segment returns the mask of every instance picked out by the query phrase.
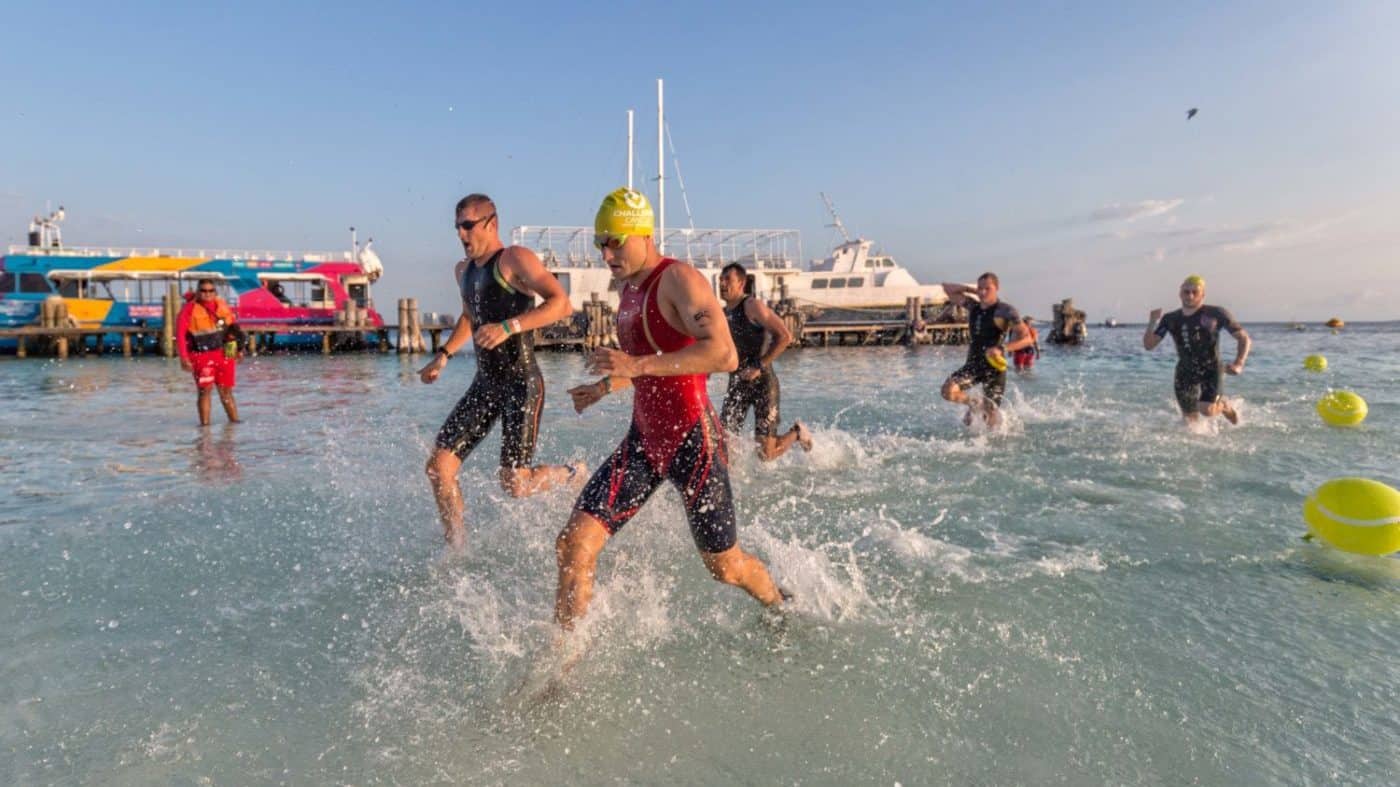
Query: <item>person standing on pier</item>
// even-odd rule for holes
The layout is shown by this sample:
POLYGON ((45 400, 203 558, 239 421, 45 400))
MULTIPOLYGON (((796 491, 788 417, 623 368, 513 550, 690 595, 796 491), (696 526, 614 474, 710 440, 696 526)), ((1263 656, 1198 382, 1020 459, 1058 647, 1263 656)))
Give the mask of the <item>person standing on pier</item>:
POLYGON ((996 427, 1001 421, 999 410, 1005 388, 1007 362, 1006 355, 1032 345, 1032 340, 1015 307, 999 299, 999 279, 995 273, 987 272, 979 277, 975 288, 955 283, 942 284, 951 301, 967 308, 970 343, 966 362, 943 382, 941 393, 946 400, 969 406, 965 421, 970 424, 975 404, 965 391, 973 385, 981 385, 983 389, 980 406, 982 416, 988 426, 996 427), (1002 342, 1009 332, 1012 336, 1003 348, 1002 342), (967 294, 976 291, 976 303, 967 294))
POLYGON ((606 542, 634 516, 663 482, 668 480, 679 490, 693 540, 714 579, 741 588, 765 606, 777 606, 785 599, 762 561, 738 547, 735 511, 728 473, 724 432, 707 396, 707 375, 736 370, 739 360, 718 301, 705 277, 691 266, 662 256, 653 239, 653 211, 643 194, 621 187, 605 197, 595 219, 595 242, 621 289, 616 331, 622 350, 596 348, 588 359, 589 370, 605 377, 569 390, 578 413, 617 390, 635 387, 631 425, 622 443, 587 483, 555 544, 559 571, 555 619, 566 631, 587 611, 592 595, 597 560, 606 542))
POLYGON ((1174 393, 1184 418, 1188 423, 1222 414, 1231 424, 1238 424, 1238 414, 1223 395, 1223 373, 1237 375, 1241 373, 1252 345, 1250 337, 1229 311, 1221 307, 1204 304, 1205 283, 1201 276, 1191 275, 1182 282, 1179 292, 1182 308, 1163 315, 1161 308, 1151 310, 1143 341, 1144 349, 1153 351, 1167 334, 1171 334, 1179 356, 1175 372, 1174 393), (1237 342, 1236 360, 1222 368, 1219 352, 1219 334, 1222 328, 1229 331, 1237 342))
POLYGON ((780 396, 779 380, 771 365, 792 341, 791 333, 781 319, 761 300, 748 294, 748 273, 740 263, 730 263, 722 269, 719 281, 725 316, 739 359, 739 368, 729 375, 728 386, 722 409, 722 420, 728 430, 735 433, 741 431, 748 409, 753 407, 755 419, 754 433, 760 456, 764 461, 770 461, 786 453, 795 442, 809 452, 812 445, 810 433, 800 419, 783 435, 778 435, 780 396))
POLYGON ((462 297, 462 312, 450 336, 419 373, 423 383, 433 384, 452 357, 474 339, 477 365, 475 377, 442 426, 426 468, 448 544, 456 551, 466 550, 464 503, 457 477, 461 464, 499 418, 502 423, 499 481, 503 491, 515 498, 537 493, 574 478, 586 466, 534 465, 534 455, 545 394, 544 382, 533 350, 533 331, 569 317, 572 308, 566 292, 533 251, 521 246, 505 247, 499 235, 499 221, 493 200, 482 194, 471 194, 457 202, 454 226, 466 255, 455 267, 454 278, 462 297))
POLYGON ((236 423, 240 421, 233 391, 235 384, 239 332, 233 311, 223 299, 219 298, 214 279, 198 279, 195 292, 186 294, 187 301, 177 316, 175 334, 181 366, 184 370, 193 374, 197 387, 197 411, 201 426, 209 426, 211 419, 211 392, 215 387, 229 422, 236 423))

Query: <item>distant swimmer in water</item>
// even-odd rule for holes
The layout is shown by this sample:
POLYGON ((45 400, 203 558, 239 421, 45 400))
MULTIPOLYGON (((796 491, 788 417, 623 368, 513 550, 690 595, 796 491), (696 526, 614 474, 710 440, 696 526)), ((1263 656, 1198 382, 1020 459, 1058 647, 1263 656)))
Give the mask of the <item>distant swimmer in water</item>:
POLYGON ((1178 352, 1174 389, 1178 404, 1186 421, 1192 422, 1203 416, 1222 415, 1233 424, 1238 423, 1238 415, 1223 395, 1223 379, 1218 338, 1222 328, 1229 331, 1236 339, 1237 351, 1235 360, 1223 368, 1223 372, 1233 375, 1241 374, 1252 345, 1249 335, 1225 308, 1204 304, 1205 282, 1200 276, 1193 275, 1184 279, 1179 292, 1182 308, 1163 315, 1160 308, 1151 311, 1142 344, 1146 350, 1153 350, 1169 332, 1178 352))
POLYGON ((1017 350, 1012 354, 1014 366, 1017 372, 1022 373, 1029 372, 1035 361, 1041 354, 1041 348, 1038 341, 1038 332, 1033 323, 1033 319, 1029 316, 1022 317, 1022 322, 1031 340, 1032 344, 1017 350))
POLYGON ((1033 341, 1016 308, 1010 304, 999 300, 999 278, 989 271, 978 278, 975 290, 979 300, 975 302, 967 295, 975 289, 955 282, 942 284, 952 302, 967 306, 970 343, 966 362, 945 381, 942 387, 942 395, 946 400, 969 406, 967 422, 971 422, 973 403, 965 390, 974 385, 982 385, 981 414, 988 426, 997 426, 1001 420, 999 409, 1005 389, 1006 373, 1006 355, 1031 346, 1033 341), (1002 342, 1009 332, 1010 338, 1003 349, 1002 342))
POLYGON ((735 371, 739 360, 719 303, 705 277, 692 266, 662 256, 653 240, 653 211, 643 194, 624 188, 607 195, 596 216, 594 241, 621 288, 616 324, 621 350, 597 348, 588 359, 589 370, 605 375, 600 381, 570 389, 576 411, 580 412, 618 389, 635 387, 632 421, 626 437, 586 485, 555 544, 559 571, 555 617, 566 631, 586 613, 592 596, 597 559, 607 541, 635 515, 663 482, 668 481, 679 491, 694 543, 714 579, 741 588, 767 607, 780 605, 784 598, 762 561, 738 547, 735 511, 728 472, 724 432, 707 396, 707 374, 735 371))
POLYGON ((533 465, 545 393, 544 382, 533 351, 533 330, 567 318, 572 310, 567 293, 531 250, 520 246, 504 247, 499 235, 499 224, 493 200, 482 194, 472 194, 457 202, 454 225, 466 257, 456 264, 454 276, 462 298, 462 312, 449 338, 419 374, 424 383, 433 384, 452 357, 475 338, 476 373, 469 388, 442 425, 426 468, 449 547, 465 549, 464 505, 457 478, 461 463, 499 419, 502 423, 499 481, 503 490, 515 498, 537 493, 574 477, 584 466, 533 465))
POLYGON ((748 273, 740 263, 730 263, 723 268, 719 281, 725 316, 739 359, 739 368, 729 375, 728 386, 722 410, 722 420, 727 430, 737 433, 741 431, 748 409, 753 407, 755 419, 754 433, 761 458, 766 461, 775 459, 787 452, 795 442, 806 451, 810 451, 812 445, 810 433, 801 421, 796 421, 786 433, 778 435, 780 395, 779 381, 772 364, 791 342, 791 334, 781 319, 761 300, 748 294, 748 273))

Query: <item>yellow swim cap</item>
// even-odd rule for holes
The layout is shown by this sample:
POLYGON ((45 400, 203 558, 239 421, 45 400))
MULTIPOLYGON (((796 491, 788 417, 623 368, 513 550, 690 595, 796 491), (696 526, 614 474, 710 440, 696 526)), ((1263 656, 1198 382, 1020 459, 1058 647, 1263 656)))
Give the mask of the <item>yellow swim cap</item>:
POLYGON ((653 235, 654 219, 653 210, 644 194, 624 187, 612 192, 603 199, 595 218, 595 233, 606 234, 620 237, 649 236, 653 235))
POLYGON ((1205 288, 1205 280, 1199 275, 1194 274, 1185 278, 1182 285, 1191 285, 1203 289, 1205 288))

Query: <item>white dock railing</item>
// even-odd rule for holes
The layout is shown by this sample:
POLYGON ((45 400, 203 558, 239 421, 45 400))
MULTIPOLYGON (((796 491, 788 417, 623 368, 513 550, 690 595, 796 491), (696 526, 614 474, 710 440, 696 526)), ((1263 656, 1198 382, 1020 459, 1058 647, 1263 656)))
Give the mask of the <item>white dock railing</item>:
MULTIPOLYGON (((802 259, 800 231, 791 229, 751 229, 682 228, 666 230, 665 243, 668 255, 703 268, 717 268, 732 262, 738 262, 751 269, 772 270, 796 269, 802 259)), ((594 233, 592 227, 576 226, 524 226, 511 228, 511 244, 524 246, 536 252, 549 267, 603 267, 600 251, 593 245, 594 233)))
POLYGON ((193 248, 96 247, 33 247, 25 245, 10 245, 7 254, 14 255, 69 257, 133 257, 199 259, 270 260, 304 262, 354 261, 354 254, 342 251, 244 250, 193 248))

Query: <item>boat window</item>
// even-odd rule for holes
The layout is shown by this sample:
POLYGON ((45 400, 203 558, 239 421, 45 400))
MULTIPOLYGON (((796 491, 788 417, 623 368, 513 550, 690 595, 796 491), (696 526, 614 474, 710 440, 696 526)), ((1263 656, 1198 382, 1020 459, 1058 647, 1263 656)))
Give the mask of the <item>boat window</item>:
POLYGON ((368 308, 369 304, 369 285, 362 283, 353 283, 348 286, 348 295, 359 307, 368 308))
POLYGON ((888 257, 883 260, 883 267, 894 267, 894 261, 888 257))
POLYGON ((311 300, 315 305, 326 300, 326 288, 324 283, 320 282, 312 282, 311 287, 311 300))
POLYGON ((83 296, 80 293, 80 281, 75 278, 68 278, 59 280, 58 290, 60 295, 66 298, 79 298, 83 296))
POLYGON ((24 293, 39 293, 48 294, 53 291, 47 280, 42 274, 34 273, 21 273, 19 281, 19 292, 24 293))
POLYGON ((834 289, 835 288, 845 288, 847 281, 845 278, 832 278, 830 281, 830 287, 834 289))
POLYGON ((811 287, 814 289, 826 289, 829 283, 827 278, 818 278, 813 280, 811 287))
POLYGON ((847 285, 851 287, 861 287, 864 280, 863 277, 852 277, 847 280, 847 285))
POLYGON ((0 294, 12 293, 14 290, 16 279, 15 275, 10 272, 0 273, 0 294))

